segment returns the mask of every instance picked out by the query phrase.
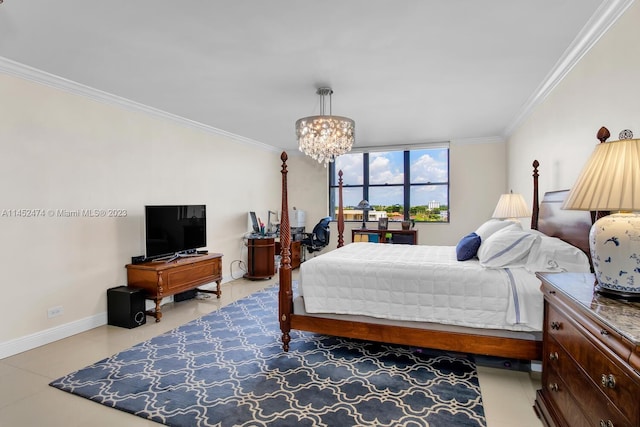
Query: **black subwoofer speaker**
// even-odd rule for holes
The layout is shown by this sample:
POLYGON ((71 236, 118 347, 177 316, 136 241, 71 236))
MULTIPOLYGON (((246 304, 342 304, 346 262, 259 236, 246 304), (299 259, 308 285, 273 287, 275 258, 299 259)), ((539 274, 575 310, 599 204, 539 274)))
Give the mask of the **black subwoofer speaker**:
POLYGON ((108 324, 131 329, 146 323, 145 304, 145 295, 142 289, 131 288, 126 286, 121 286, 107 289, 108 309, 108 324))

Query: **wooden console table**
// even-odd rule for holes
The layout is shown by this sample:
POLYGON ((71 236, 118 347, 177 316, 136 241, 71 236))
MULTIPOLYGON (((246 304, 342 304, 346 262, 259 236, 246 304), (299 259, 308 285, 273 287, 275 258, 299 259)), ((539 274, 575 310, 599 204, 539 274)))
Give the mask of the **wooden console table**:
POLYGON ((147 315, 155 316, 156 322, 161 321, 162 315, 160 303, 163 297, 169 296, 196 288, 198 292, 211 293, 216 294, 217 298, 221 296, 222 264, 222 253, 213 253, 197 256, 181 258, 171 262, 161 261, 154 261, 137 264, 127 264, 127 284, 131 287, 144 289, 146 298, 155 300, 155 311, 145 311, 147 315), (199 285, 216 282, 216 290, 197 289, 199 285))
POLYGON ((417 245, 417 230, 413 229, 407 230, 390 230, 368 229, 352 229, 352 242, 356 241, 356 235, 377 235, 379 243, 408 244, 417 245), (392 237, 387 238, 387 234, 392 237))

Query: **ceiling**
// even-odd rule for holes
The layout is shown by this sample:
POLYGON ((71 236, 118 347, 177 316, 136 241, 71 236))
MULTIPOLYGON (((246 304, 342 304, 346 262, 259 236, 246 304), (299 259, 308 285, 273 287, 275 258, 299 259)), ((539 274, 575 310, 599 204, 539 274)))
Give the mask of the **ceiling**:
POLYGON ((623 0, 334 0, 316 1, 294 0, 191 0, 177 1, 155 0, 5 0, 0 6, 0 57, 190 121, 281 149, 296 149, 294 123, 298 118, 319 113, 319 97, 314 93, 319 86, 333 87, 333 113, 356 120, 356 146, 402 145, 432 141, 504 138, 621 12, 623 0))

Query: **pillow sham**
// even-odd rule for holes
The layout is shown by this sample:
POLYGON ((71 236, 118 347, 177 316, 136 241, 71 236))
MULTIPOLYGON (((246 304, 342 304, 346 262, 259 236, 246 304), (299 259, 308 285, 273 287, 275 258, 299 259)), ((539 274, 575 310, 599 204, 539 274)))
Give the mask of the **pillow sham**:
POLYGON ((474 232, 472 232, 462 238, 458 243, 456 247, 456 253, 458 261, 465 261, 471 259, 475 257, 479 248, 481 244, 481 238, 474 232))
POLYGON ((521 229, 521 227, 511 226, 513 227, 507 227, 492 234, 487 240, 482 242, 478 251, 478 257, 481 265, 488 268, 518 267, 522 266, 526 263, 527 257, 532 246, 539 237, 521 229))
POLYGON ((535 230, 530 230, 531 233, 540 236, 533 245, 529 253, 525 264, 525 268, 532 273, 539 272, 590 272, 590 266, 588 256, 581 250, 558 238, 545 235, 535 230))
POLYGON ((514 225, 520 229, 522 229, 520 222, 516 222, 508 220, 490 219, 478 227, 474 232, 480 237, 483 242, 487 240, 491 235, 500 230, 509 226, 514 225))

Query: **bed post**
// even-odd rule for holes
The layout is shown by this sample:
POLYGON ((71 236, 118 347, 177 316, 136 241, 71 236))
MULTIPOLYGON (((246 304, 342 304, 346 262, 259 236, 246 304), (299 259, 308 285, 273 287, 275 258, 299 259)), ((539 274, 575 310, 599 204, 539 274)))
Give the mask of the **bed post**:
POLYGON ((538 190, 538 170, 539 162, 536 160, 534 160, 532 165, 533 167, 533 195, 532 210, 531 229, 537 230, 538 228, 539 209, 538 190))
POLYGON ((288 174, 286 162, 288 158, 287 154, 283 151, 281 155, 282 165, 281 172, 282 176, 280 234, 281 258, 281 263, 279 271, 279 316, 280 328, 282 332, 282 338, 283 349, 285 352, 289 350, 291 323, 291 315, 293 311, 292 277, 291 266, 290 235, 290 225, 288 211, 287 174, 288 174))
POLYGON ((342 180, 343 173, 340 169, 338 173, 339 178, 338 193, 338 216, 337 221, 338 239, 338 243, 337 247, 339 248, 344 245, 344 222, 343 199, 343 178, 342 180))

